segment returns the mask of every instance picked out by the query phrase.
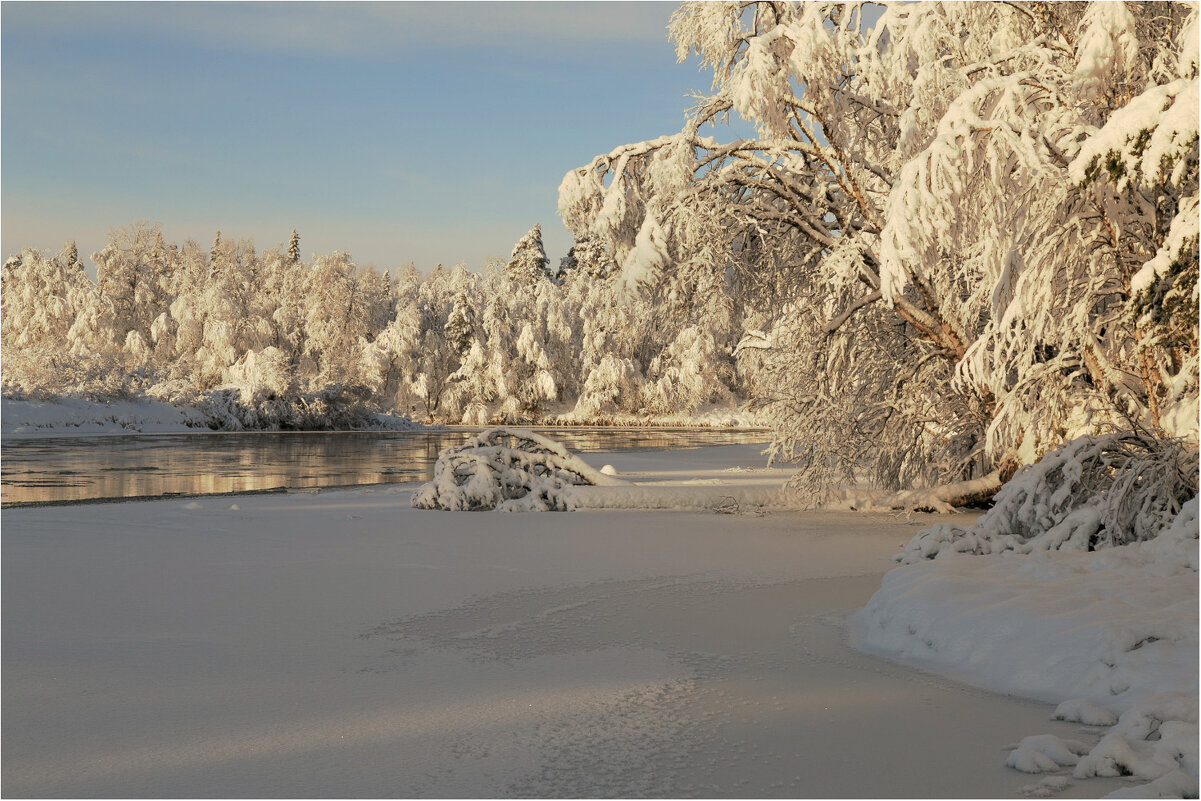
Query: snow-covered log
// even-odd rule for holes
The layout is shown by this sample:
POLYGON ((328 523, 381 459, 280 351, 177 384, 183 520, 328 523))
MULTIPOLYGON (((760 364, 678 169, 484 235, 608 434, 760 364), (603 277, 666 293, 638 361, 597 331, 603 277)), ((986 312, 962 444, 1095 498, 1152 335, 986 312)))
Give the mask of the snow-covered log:
POLYGON ((575 485, 622 485, 625 481, 594 469, 560 443, 526 430, 496 427, 469 439, 464 444, 443 449, 435 465, 433 480, 421 486, 412 496, 412 505, 417 508, 467 511, 495 509, 499 511, 566 511, 574 507, 565 489, 575 485))
POLYGON ((984 554, 1011 550, 1021 553, 1058 549, 1091 550, 1150 540, 1171 527, 1180 515, 1188 515, 1188 502, 1198 494, 1197 452, 1194 447, 1173 439, 1159 439, 1138 431, 1074 439, 1018 473, 996 494, 994 506, 969 528, 944 523, 919 533, 907 545, 900 561, 914 562, 954 552, 984 554))
POLYGON ((1002 487, 1001 470, 995 470, 985 476, 935 487, 900 491, 887 498, 883 503, 893 508, 919 510, 931 510, 944 513, 951 512, 957 507, 977 505, 989 501, 1002 487))

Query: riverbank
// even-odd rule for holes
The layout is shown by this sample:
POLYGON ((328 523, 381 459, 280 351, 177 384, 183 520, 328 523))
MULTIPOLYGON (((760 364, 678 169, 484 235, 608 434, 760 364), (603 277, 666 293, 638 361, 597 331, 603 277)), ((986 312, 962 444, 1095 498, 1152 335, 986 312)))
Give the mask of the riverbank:
MULTIPOLYGON (((104 434, 211 432, 215 424, 210 414, 195 406, 177 406, 149 399, 116 400, 100 403, 73 397, 40 401, 0 397, 0 436, 13 439, 86 436, 104 434)), ((744 410, 726 406, 708 406, 689 416, 612 415, 585 417, 563 412, 550 412, 537 421, 522 424, 541 428, 678 428, 754 430, 761 424, 754 415, 744 410)), ((403 416, 374 413, 375 425, 351 430, 411 430, 444 427, 443 423, 421 424, 403 416)), ((460 428, 452 422, 445 427, 460 428)))
MULTIPOLYGON (((1005 746, 1042 732, 1095 744, 1105 730, 1049 720, 1054 706, 991 694, 850 650, 843 623, 876 593, 898 547, 935 518, 829 512, 584 511, 568 514, 442 513, 411 509, 406 485, 366 490, 5 510, 3 573, 4 701, 3 794, 10 796, 394 796, 1001 797, 1039 791, 1039 779, 1005 767, 1005 746)), ((594 455, 624 476, 713 489, 719 473, 746 477, 762 463, 755 446, 728 446, 680 452, 594 455)), ((1130 785, 1130 779, 1071 780, 1060 797, 1095 797, 1130 785)))
MULTIPOLYGON (((212 419, 204 410, 190 406, 177 406, 149 399, 113 400, 101 403, 74 398, 41 401, 6 398, 0 399, 0 435, 7 439, 59 438, 111 434, 213 433, 212 419)), ((426 428, 404 417, 373 413, 374 424, 358 430, 412 430, 426 428)))

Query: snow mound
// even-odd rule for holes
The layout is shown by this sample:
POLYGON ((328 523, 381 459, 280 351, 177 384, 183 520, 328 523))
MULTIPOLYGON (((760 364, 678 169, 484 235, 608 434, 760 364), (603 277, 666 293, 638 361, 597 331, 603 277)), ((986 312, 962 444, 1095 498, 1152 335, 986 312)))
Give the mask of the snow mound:
POLYGON ((896 559, 908 564, 956 553, 988 554, 1009 551, 1028 553, 1043 550, 1091 550, 1148 540, 1171 530, 1175 542, 1183 539, 1176 530, 1193 520, 1191 552, 1196 555, 1196 498, 1198 490, 1197 450, 1176 439, 1157 439, 1134 431, 1074 439, 1019 472, 997 492, 994 506, 969 528, 944 523, 918 533, 896 559), (1185 515, 1179 526, 1176 518, 1185 515))
POLYGON ((1065 701, 1057 706, 1052 719, 1079 723, 1092 726, 1113 726, 1118 722, 1118 718, 1113 712, 1086 699, 1079 698, 1065 701))
MULTIPOLYGON (((1161 725, 1158 739, 1144 741, 1127 737, 1117 732, 1110 732, 1077 763, 1073 774, 1075 778, 1132 776, 1151 782, 1159 781, 1161 786, 1165 784, 1185 790, 1181 797, 1197 797, 1197 726, 1169 720, 1161 725)), ((1158 788, 1146 787, 1148 791, 1158 788)))
POLYGON ((1042 779, 1038 784, 1027 785, 1019 789, 1019 793, 1025 796, 1030 797, 1043 798, 1050 797, 1065 790, 1070 784, 1066 776, 1050 776, 1042 779))
POLYGON ((1090 750, 1087 744, 1074 740, 1066 740, 1050 734, 1027 736, 1013 749, 1006 762, 1007 766, 1026 773, 1036 773, 1053 772, 1064 766, 1073 766, 1077 764, 1080 756, 1087 754, 1090 750))
POLYGON ((413 493, 412 504, 415 508, 466 511, 495 509, 499 511, 565 511, 575 508, 575 503, 567 488, 578 485, 619 485, 625 482, 593 468, 558 442, 526 430, 496 427, 469 439, 462 445, 448 447, 441 452, 434 468, 434 478, 413 493))

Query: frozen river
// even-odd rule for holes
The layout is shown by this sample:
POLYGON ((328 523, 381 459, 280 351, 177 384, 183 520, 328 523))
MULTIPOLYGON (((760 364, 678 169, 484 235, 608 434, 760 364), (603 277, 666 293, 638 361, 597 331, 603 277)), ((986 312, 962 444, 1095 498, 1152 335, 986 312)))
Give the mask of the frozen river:
MULTIPOLYGON (((1097 740, 1078 725, 1049 720, 1053 707, 976 690, 858 653, 847 646, 844 619, 870 599, 899 544, 935 518, 829 512, 744 513, 585 510, 570 514, 435 513, 410 507, 408 485, 324 492, 11 509, 5 511, 2 599, 4 721, 0 776, 6 797, 753 797, 1018 797, 1040 779, 1005 768, 1006 745, 1038 733, 1097 740)), ((638 451, 596 457, 626 476, 741 477, 761 458, 754 444, 671 452, 638 451)), ((1059 798, 1099 796, 1125 785, 1117 779, 1073 782, 1059 798)))
MULTIPOLYGON (((450 513, 411 508, 412 483, 330 491, 7 509, 0 583, 4 724, 0 752, 0 791, 7 797, 752 797, 1017 797, 1041 792, 1038 778, 1005 767, 1006 745, 1046 732, 1095 745, 1102 731, 1050 719, 1053 706, 989 693, 873 658, 849 647, 844 623, 876 590, 898 546, 933 521, 965 524, 970 517, 793 511, 584 510, 569 514, 450 513)), ((645 450, 584 456, 633 480, 697 487, 731 486, 759 473, 761 446, 747 444, 672 451, 645 450)), ((1122 779, 1071 780, 1057 798, 1097 797, 1130 784, 1122 779)))
MULTIPOLYGON (((87 500, 209 494, 428 481, 433 465, 441 448, 463 441, 474 429, 412 431, 207 433, 151 435, 101 435, 75 438, 19 439, 2 443, 2 488, 4 505, 87 500)), ((573 450, 582 452, 660 450, 764 441, 766 432, 730 429, 540 428, 573 450)))

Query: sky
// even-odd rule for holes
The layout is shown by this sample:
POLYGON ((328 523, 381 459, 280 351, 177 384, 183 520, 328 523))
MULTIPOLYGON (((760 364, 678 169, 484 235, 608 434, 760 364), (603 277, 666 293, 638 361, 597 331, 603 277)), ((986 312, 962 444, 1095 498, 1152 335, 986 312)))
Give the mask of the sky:
POLYGON ((556 215, 557 187, 566 172, 617 146, 680 131, 694 91, 707 91, 712 78, 694 60, 679 65, 665 29, 675 3, 33 3, 5 1, 0 7, 0 243, 5 258, 27 247, 55 250, 73 238, 86 265, 111 230, 142 220, 160 224, 168 241, 252 238, 259 250, 286 244, 293 227, 300 233, 303 255, 348 250, 359 264, 390 268, 413 261, 420 270, 463 262, 475 270, 489 257, 507 257, 518 238, 538 222, 553 266, 567 252, 572 238, 556 215))

